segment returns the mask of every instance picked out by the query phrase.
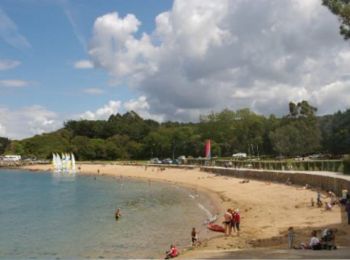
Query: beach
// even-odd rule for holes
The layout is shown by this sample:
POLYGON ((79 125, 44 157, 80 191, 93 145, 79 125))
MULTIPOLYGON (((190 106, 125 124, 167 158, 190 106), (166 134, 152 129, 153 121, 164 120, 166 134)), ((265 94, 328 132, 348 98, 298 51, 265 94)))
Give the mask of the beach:
MULTIPOLYGON (((169 182, 193 188, 208 193, 216 205, 219 217, 216 223, 222 224, 224 211, 228 208, 239 209, 241 216, 241 231, 239 237, 235 232, 230 238, 219 233, 213 238, 207 241, 203 241, 202 245, 193 249, 182 251, 181 256, 187 258, 203 257, 203 251, 207 257, 211 253, 238 250, 244 250, 256 248, 287 248, 287 240, 286 236, 288 227, 293 226, 296 234, 296 243, 309 241, 311 229, 321 230, 327 227, 334 227, 338 229, 336 243, 341 247, 347 247, 350 243, 349 238, 350 230, 349 226, 344 224, 344 215, 340 207, 336 206, 330 211, 325 211, 323 207, 321 208, 311 206, 311 199, 316 200, 316 191, 297 186, 291 186, 267 182, 250 180, 242 184, 242 179, 216 175, 211 173, 199 171, 199 168, 189 169, 165 168, 161 171, 159 167, 128 165, 101 164, 78 164, 80 175, 120 176, 153 181, 169 182)), ((24 168, 35 171, 51 170, 51 165, 31 165, 24 168)))

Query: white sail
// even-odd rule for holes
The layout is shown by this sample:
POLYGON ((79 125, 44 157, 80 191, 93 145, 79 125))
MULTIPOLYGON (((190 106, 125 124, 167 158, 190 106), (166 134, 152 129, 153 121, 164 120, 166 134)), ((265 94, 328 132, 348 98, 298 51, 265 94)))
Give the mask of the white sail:
POLYGON ((52 155, 52 165, 54 170, 56 170, 57 166, 56 161, 56 157, 54 153, 52 155))
POLYGON ((72 171, 75 175, 76 170, 75 159, 75 157, 73 153, 71 154, 72 166, 72 171))

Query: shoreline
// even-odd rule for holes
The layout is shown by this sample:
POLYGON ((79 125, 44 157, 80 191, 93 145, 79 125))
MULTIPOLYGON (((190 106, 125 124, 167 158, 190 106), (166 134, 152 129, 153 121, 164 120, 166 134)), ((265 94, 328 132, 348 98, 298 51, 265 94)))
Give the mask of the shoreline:
MULTIPOLYGON (((242 230, 240 236, 225 237, 219 233, 204 241, 201 246, 189 249, 183 252, 180 257, 189 258, 203 257, 203 252, 207 252, 209 256, 214 255, 209 252, 226 252, 234 250, 248 250, 256 248, 282 248, 286 242, 285 236, 288 226, 294 226, 298 233, 296 241, 304 241, 308 236, 308 230, 317 229, 328 226, 337 226, 342 227, 342 219, 340 208, 335 208, 330 212, 323 212, 321 208, 310 208, 310 198, 315 196, 315 192, 298 187, 260 181, 251 180, 244 184, 240 183, 242 179, 216 175, 212 173, 202 172, 198 169, 167 169, 160 172, 159 167, 147 166, 130 166, 94 164, 78 164, 81 168, 80 175, 108 176, 120 177, 119 176, 172 183, 203 192, 208 195, 215 207, 221 213, 216 223, 221 224, 222 216, 226 208, 240 208, 242 219, 242 230)), ((34 171, 43 171, 50 170, 51 165, 30 165, 19 168, 34 171)), ((349 246, 348 240, 337 239, 342 245, 349 246)), ((348 228, 342 236, 346 236, 350 232, 348 228)))

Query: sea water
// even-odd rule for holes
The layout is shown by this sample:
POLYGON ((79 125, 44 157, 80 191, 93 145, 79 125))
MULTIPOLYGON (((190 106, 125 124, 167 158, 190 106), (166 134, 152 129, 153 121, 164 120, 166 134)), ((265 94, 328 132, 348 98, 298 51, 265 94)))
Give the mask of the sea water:
POLYGON ((120 177, 78 176, 71 180, 55 178, 51 173, 33 173, 24 171, 0 169, 0 259, 43 259, 110 258, 161 258, 172 242, 176 244, 182 249, 190 244, 190 235, 192 227, 196 227, 201 238, 208 235, 203 223, 208 217, 208 213, 214 213, 214 206, 206 195, 189 189, 172 184, 149 181, 137 181, 120 177), (117 207, 121 209, 122 217, 116 221, 113 215, 117 207))

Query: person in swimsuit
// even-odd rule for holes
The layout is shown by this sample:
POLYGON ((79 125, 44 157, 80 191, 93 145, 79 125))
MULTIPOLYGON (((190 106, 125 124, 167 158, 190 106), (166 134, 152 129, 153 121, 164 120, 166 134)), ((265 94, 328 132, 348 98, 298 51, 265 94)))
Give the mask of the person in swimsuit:
POLYGON ((227 209, 227 210, 224 215, 224 222, 223 222, 225 229, 225 235, 231 235, 232 229, 232 224, 231 226, 232 218, 232 211, 231 209, 227 209))

